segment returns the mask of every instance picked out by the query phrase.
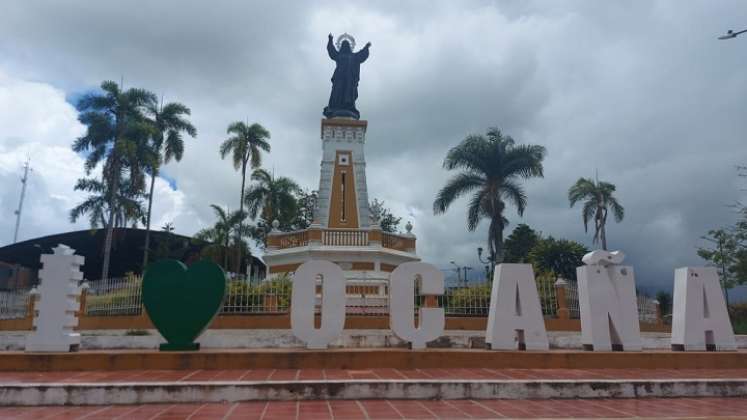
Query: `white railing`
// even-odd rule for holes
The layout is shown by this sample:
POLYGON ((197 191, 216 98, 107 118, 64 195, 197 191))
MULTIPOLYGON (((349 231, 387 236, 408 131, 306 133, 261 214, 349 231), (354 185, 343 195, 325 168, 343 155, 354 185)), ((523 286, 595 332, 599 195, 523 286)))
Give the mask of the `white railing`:
POLYGON ((30 289, 13 289, 15 290, 0 291, 0 319, 20 319, 26 317, 29 304, 30 294, 30 289))
POLYGON ((637 305, 639 317, 639 321, 650 323, 659 323, 658 314, 658 302, 654 299, 644 295, 637 295, 637 305))
MULTIPOLYGON (((290 308, 292 281, 288 276, 279 279, 269 280, 235 278, 227 280, 226 295, 221 314, 273 314, 288 313, 290 308)), ((90 315, 104 316, 113 315, 138 315, 142 313, 141 276, 131 276, 91 282, 87 292, 85 314, 90 315)), ((437 297, 438 306, 443 307, 447 316, 488 316, 492 283, 484 281, 464 286, 447 288, 444 295, 437 297)), ((351 315, 387 316, 389 312, 389 300, 387 295, 362 292, 347 298, 346 312, 351 315)), ((9 292, 0 292, 0 319, 19 318, 26 316, 29 296, 28 289, 9 292)), ((543 314, 548 317, 557 316, 558 302, 554 282, 546 279, 537 278, 537 287, 543 314)), ((641 322, 658 323, 657 301, 641 294, 637 299, 639 318, 641 322)), ((565 287, 566 303, 570 318, 579 319, 578 287, 576 281, 568 281, 565 287)), ((426 297, 416 291, 415 308, 425 306, 426 297)))
POLYGON ((566 294, 566 303, 570 318, 575 319, 580 318, 579 300, 577 282, 572 280, 568 280, 565 287, 566 294))
POLYGON ((549 277, 543 277, 537 276, 536 283, 539 298, 542 310, 544 316, 556 316, 558 307, 555 284, 556 279, 549 277))
POLYGON ((369 242, 367 231, 359 230, 322 230, 322 244, 330 246, 367 246, 369 242))
POLYGON ((142 313, 142 299, 141 294, 142 276, 131 275, 126 277, 105 279, 89 282, 89 287, 86 293, 85 311, 86 315, 100 316, 119 315, 138 315, 142 313))
POLYGON ((289 278, 283 278, 279 279, 262 281, 248 281, 245 279, 238 279, 228 280, 226 286, 226 295, 221 313, 226 314, 258 314, 287 313, 289 309, 291 294, 291 283, 289 278))
POLYGON ((444 307, 446 315, 483 316, 488 314, 490 303, 491 283, 485 282, 480 284, 458 287, 448 288, 444 296, 439 299, 442 307, 444 307))

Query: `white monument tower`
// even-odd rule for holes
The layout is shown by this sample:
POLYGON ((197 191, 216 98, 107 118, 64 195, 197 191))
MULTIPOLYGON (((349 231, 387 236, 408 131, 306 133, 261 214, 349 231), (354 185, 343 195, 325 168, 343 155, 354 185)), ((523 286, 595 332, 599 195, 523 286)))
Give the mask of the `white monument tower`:
POLYGON ((400 234, 382 232, 377 214, 371 214, 366 179, 366 163, 364 150, 368 121, 360 120, 355 104, 360 63, 367 59, 369 44, 358 52, 352 53, 355 43, 351 35, 344 34, 338 38, 337 48, 333 47, 331 34, 327 48, 329 55, 337 64, 329 106, 325 108, 325 117, 321 122, 322 155, 318 196, 313 223, 308 229, 294 232, 279 232, 278 224, 273 222, 273 229, 268 235, 264 259, 268 266, 270 279, 284 273, 292 273, 304 262, 317 259, 332 261, 343 269, 347 283, 348 306, 386 306, 389 274, 401 263, 419 260, 415 252, 416 237, 411 233, 412 226, 408 224, 406 233, 400 234))

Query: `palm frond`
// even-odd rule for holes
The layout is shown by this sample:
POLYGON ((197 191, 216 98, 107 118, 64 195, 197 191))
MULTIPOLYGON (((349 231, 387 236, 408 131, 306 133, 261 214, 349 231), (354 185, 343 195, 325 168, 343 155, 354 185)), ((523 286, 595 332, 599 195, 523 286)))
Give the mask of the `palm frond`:
POLYGON ((588 224, 590 220, 594 219, 597 208, 598 207, 595 200, 590 200, 585 203, 583 207, 582 214, 582 218, 584 226, 585 232, 588 232, 588 224))
POLYGON ((439 191, 433 205, 434 214, 444 213, 453 202, 461 196, 485 185, 486 181, 483 177, 478 174, 470 172, 465 172, 456 175, 447 181, 446 185, 439 191))
POLYGON ((568 197, 570 203, 570 207, 572 207, 578 202, 585 199, 595 196, 596 186, 593 180, 586 178, 579 178, 575 184, 569 188, 568 197))
POLYGON ((475 231, 483 214, 482 210, 483 208, 484 190, 480 190, 474 193, 468 205, 467 223, 467 227, 470 232, 475 231))
POLYGON ((510 180, 505 180, 500 187, 500 196, 506 199, 513 204, 517 209, 518 214, 522 217, 527 205, 527 198, 526 194, 521 186, 515 182, 510 180))
POLYGON ((624 207, 621 205, 615 197, 609 197, 608 202, 612 210, 615 221, 619 223, 623 220, 625 213, 624 207))

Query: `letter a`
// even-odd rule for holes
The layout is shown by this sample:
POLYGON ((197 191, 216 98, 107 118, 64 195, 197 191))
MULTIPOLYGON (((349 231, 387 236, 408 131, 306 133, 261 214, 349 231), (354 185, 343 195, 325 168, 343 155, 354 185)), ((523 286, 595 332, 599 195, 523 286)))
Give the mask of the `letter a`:
POLYGON ((299 339, 305 342, 308 349, 324 349, 342 333, 344 327, 346 302, 344 273, 341 268, 332 262, 321 260, 314 260, 302 264, 296 271, 293 277, 291 309, 291 328, 294 335, 299 339), (314 328, 316 296, 316 280, 319 275, 322 279, 321 325, 319 329, 314 328))
POLYGON ((496 350, 514 350, 518 349, 535 350, 549 350, 549 345, 532 266, 528 264, 499 264, 495 271, 490 302, 490 308, 486 334, 486 343, 490 344, 490 348, 496 350))
POLYGON ((586 254, 582 260, 588 265, 577 268, 579 303, 583 344, 595 351, 609 351, 613 350, 640 351, 642 347, 636 297, 633 267, 619 265, 625 257, 621 251, 610 252, 599 250, 586 254))
POLYGON ((409 262, 399 265, 390 275, 390 327, 399 338, 411 342, 411 349, 421 349, 426 347, 426 343, 436 339, 443 335, 445 322, 444 312, 443 308, 419 308, 419 327, 415 327, 414 320, 414 289, 416 277, 420 276, 421 282, 420 289, 422 294, 429 295, 442 295, 444 291, 444 274, 431 264, 419 262, 409 262))
POLYGON ((700 267, 694 268, 687 267, 675 269, 675 276, 671 342, 673 350, 699 351, 708 350, 736 350, 737 347, 723 294, 720 287, 717 270, 713 267, 700 267))

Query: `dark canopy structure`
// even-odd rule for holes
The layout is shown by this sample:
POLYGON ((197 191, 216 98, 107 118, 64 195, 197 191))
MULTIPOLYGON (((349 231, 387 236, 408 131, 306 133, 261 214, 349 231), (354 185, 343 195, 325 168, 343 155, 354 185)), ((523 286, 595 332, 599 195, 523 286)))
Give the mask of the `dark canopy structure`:
MULTIPOLYGON (((86 280, 98 280, 101 274, 104 244, 106 233, 106 229, 95 229, 63 233, 32 239, 6 246, 0 248, 0 262, 24 267, 34 270, 41 268, 40 257, 41 253, 51 253, 53 248, 61 243, 75 249, 76 253, 85 257, 85 265, 81 268, 86 280)), ((128 272, 142 273, 143 249, 146 231, 142 229, 126 228, 118 228, 114 230, 110 270, 111 278, 122 277, 128 272)), ((185 236, 162 231, 151 231, 151 261, 166 258, 173 258, 188 264, 199 259, 202 250, 209 243, 185 236)), ((265 266, 262 261, 252 256, 251 258, 252 272, 264 272, 265 266)), ((242 272, 247 268, 244 264, 242 272)))

